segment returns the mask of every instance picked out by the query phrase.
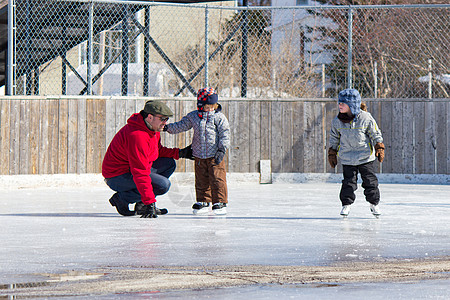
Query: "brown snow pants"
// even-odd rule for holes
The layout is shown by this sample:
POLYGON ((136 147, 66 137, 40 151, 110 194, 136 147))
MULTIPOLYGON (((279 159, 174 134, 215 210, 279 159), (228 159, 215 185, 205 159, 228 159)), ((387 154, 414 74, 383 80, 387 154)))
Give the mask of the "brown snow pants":
POLYGON ((216 164, 214 158, 200 159, 195 157, 195 180, 196 196, 197 202, 227 203, 228 203, 227 193, 226 172, 224 159, 220 164, 216 164))

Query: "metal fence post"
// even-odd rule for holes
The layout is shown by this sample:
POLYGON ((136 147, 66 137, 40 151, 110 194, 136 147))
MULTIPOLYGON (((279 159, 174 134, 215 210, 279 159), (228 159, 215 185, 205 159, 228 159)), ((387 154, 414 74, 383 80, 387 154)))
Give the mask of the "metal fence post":
POLYGON ((149 58, 150 52, 150 42, 147 36, 150 32, 150 7, 146 5, 144 12, 144 24, 145 30, 147 34, 144 34, 144 51, 143 56, 144 54, 144 59, 143 90, 143 96, 148 96, 149 94, 149 66, 150 56, 149 58))
POLYGON ((428 65, 429 72, 429 76, 428 93, 428 98, 431 99, 432 99, 432 59, 429 59, 428 61, 429 67, 428 65))
POLYGON ((208 5, 206 5, 205 10, 205 73, 204 86, 207 87, 209 86, 208 74, 209 54, 209 49, 208 45, 209 41, 208 31, 209 27, 209 14, 208 5))
POLYGON ((353 10, 350 5, 349 7, 348 16, 348 72, 348 88, 351 89, 353 85, 352 80, 352 34, 353 14, 353 10))
POLYGON ((8 46, 7 51, 6 86, 6 95, 15 95, 16 83, 15 73, 16 69, 16 51, 15 47, 16 43, 16 18, 15 20, 16 13, 16 9, 15 0, 9 0, 8 3, 8 46))
POLYGON ((124 10, 124 14, 122 22, 122 71, 121 92, 122 96, 127 96, 128 94, 128 74, 129 52, 129 47, 128 30, 129 32, 128 20, 129 10, 128 5, 125 4, 123 10, 124 10))
POLYGON ((87 89, 86 94, 88 95, 92 95, 92 74, 93 52, 93 10, 94 4, 91 0, 89 4, 88 28, 88 32, 87 51, 86 50, 87 58, 87 89))
POLYGON ((378 96, 378 74, 377 63, 375 60, 374 65, 374 98, 377 98, 378 96))
POLYGON ((248 0, 244 0, 243 4, 247 9, 244 10, 243 15, 244 21, 242 25, 242 46, 241 52, 242 50, 241 65, 241 97, 247 97, 247 71, 248 43, 248 0))

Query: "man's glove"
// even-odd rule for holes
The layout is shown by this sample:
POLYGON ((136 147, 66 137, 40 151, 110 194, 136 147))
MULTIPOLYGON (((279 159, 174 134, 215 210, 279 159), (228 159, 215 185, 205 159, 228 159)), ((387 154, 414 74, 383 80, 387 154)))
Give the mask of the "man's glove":
POLYGON ((375 146, 375 156, 378 158, 379 162, 383 162, 385 155, 385 147, 383 143, 377 143, 375 146))
POLYGON ((168 126, 166 125, 164 125, 163 130, 163 131, 167 131, 168 130, 168 126))
POLYGON ((225 150, 223 149, 218 149, 218 151, 216 153, 214 159, 215 157, 215 162, 216 164, 220 164, 222 161, 225 155, 225 150))
POLYGON ((142 215, 141 218, 157 218, 155 203, 150 203, 152 204, 146 205, 144 206, 144 210, 142 215))
POLYGON ((192 149, 192 145, 190 145, 182 149, 179 149, 179 157, 182 158, 193 160, 194 159, 192 149))
POLYGON ((332 168, 335 168, 337 164, 337 150, 334 149, 330 147, 328 150, 328 159, 329 163, 332 168))

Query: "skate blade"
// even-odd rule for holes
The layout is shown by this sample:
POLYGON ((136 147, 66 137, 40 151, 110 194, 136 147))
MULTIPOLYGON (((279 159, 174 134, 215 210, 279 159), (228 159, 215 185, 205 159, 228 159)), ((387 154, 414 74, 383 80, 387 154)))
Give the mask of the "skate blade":
POLYGON ((222 208, 223 209, 219 209, 213 210, 213 213, 216 215, 226 215, 227 213, 226 209, 222 208))
POLYGON ((193 210, 193 214, 196 215, 204 215, 209 213, 209 210, 206 208, 202 208, 204 209, 198 209, 200 210, 194 209, 193 210))

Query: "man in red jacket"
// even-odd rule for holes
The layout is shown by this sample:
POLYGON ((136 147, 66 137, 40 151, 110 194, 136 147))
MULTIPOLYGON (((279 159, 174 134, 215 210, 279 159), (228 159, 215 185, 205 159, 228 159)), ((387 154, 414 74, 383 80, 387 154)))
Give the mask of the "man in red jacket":
POLYGON ((108 186, 116 192, 109 200, 110 204, 115 207, 122 216, 131 216, 139 213, 145 218, 156 218, 158 214, 166 214, 168 209, 158 209, 155 205, 157 195, 165 194, 170 188, 169 178, 176 168, 175 159, 184 158, 193 159, 191 146, 182 149, 162 147, 160 140, 160 134, 169 118, 174 114, 162 101, 147 101, 142 112, 134 114, 127 120, 127 124, 118 131, 112 140, 105 155, 102 166, 102 173, 108 186), (128 207, 130 203, 136 203, 135 210, 131 212, 128 207))

